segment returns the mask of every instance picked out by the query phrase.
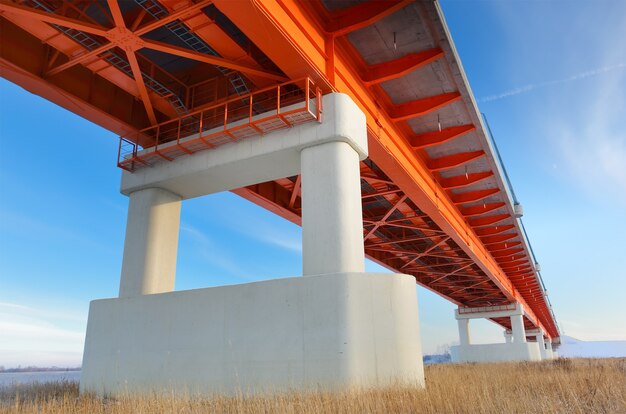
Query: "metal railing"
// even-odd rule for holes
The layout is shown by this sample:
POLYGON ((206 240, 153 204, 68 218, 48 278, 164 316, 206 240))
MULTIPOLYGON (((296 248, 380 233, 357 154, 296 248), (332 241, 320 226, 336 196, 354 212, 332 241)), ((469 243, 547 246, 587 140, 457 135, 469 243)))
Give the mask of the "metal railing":
POLYGON ((259 90, 249 94, 235 97, 190 113, 175 119, 164 122, 121 137, 118 150, 118 167, 132 172, 142 167, 150 166, 163 161, 171 161, 179 157, 240 140, 308 122, 321 119, 321 91, 309 77, 300 80, 292 81, 259 90))

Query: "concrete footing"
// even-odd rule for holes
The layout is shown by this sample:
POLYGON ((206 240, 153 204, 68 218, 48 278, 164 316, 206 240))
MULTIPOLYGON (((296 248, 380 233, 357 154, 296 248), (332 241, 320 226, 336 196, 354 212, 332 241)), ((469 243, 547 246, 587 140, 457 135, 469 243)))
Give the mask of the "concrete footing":
POLYGON ((450 352, 452 361, 457 363, 480 362, 495 362, 518 361, 542 361, 540 348, 537 343, 531 342, 524 343, 507 343, 485 344, 477 344, 465 346, 452 346, 450 352))
POLYGON ((518 302, 506 305, 472 308, 459 307, 455 312, 455 316, 458 322, 460 345, 451 347, 450 351, 452 363, 521 361, 539 361, 553 358, 550 340, 544 342, 544 333, 539 329, 526 331, 524 320, 524 308, 518 302), (505 343, 487 344, 471 344, 469 323, 471 319, 478 319, 483 318, 490 319, 510 317, 511 329, 504 332, 505 343), (535 336, 536 341, 527 341, 527 335, 535 336))
POLYGON ((384 386, 396 383, 423 386, 424 382, 414 277, 404 275, 358 273, 342 273, 327 275, 281 279, 238 285, 92 301, 90 309, 80 390, 98 394, 143 393, 171 391, 205 395, 327 389, 344 390, 359 387, 384 386))
POLYGON ((323 97, 324 121, 305 124, 221 146, 122 175, 121 192, 130 196, 130 202, 119 298, 93 301, 90 309, 80 390, 104 394, 171 391, 205 395, 325 389, 333 390, 401 384, 423 386, 424 381, 414 278, 406 275, 365 274, 359 162, 367 157, 367 128, 364 114, 348 96, 334 93, 323 97), (184 200, 298 174, 302 177, 303 277, 188 291, 173 292, 181 205, 184 200))

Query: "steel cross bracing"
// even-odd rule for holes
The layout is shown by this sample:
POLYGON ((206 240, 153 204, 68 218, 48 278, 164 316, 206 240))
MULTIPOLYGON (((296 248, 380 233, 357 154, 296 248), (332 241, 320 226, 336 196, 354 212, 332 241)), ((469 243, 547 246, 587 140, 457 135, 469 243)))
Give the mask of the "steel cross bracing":
MULTIPOLYGON (((218 107, 238 95, 256 111, 245 97, 278 83, 310 78, 324 93, 336 91, 348 94, 363 109, 368 123, 370 158, 361 164, 365 248, 368 257, 393 270, 414 275, 419 283, 459 305, 475 307, 520 302, 526 310, 526 327, 541 327, 551 339, 559 336, 558 327, 541 282, 536 262, 523 230, 498 158, 475 104, 438 5, 432 1, 390 0, 386 1, 214 0, 138 0, 131 2, 38 0, 18 1, 0 0, 0 28, 3 34, 0 55, 1 75, 127 138, 173 119, 194 119, 192 114, 218 107)), ((290 177, 237 190, 240 195, 297 223, 300 219, 300 178, 290 177)), ((507 317, 493 321, 509 329, 507 317)), ((138 140, 131 144, 152 145, 138 140)))

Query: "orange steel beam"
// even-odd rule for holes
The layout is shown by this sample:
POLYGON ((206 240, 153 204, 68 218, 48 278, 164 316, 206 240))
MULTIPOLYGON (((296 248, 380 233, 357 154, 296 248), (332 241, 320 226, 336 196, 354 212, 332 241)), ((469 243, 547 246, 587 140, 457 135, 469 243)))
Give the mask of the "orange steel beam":
POLYGON ((460 204, 472 202, 482 200, 501 191, 497 188, 493 189, 489 189, 472 191, 461 193, 455 194, 451 194, 452 201, 456 204, 460 204))
MULTIPOLYGON (((319 21, 314 21, 306 11, 302 3, 291 0, 245 0, 235 6, 246 15, 240 18, 258 17, 249 29, 235 22, 236 14, 224 13, 240 28, 291 78, 299 71, 319 77, 325 91, 338 90, 349 94, 366 114, 370 136, 371 157, 392 181, 397 183, 411 201, 398 206, 398 210, 405 214, 414 208, 412 202, 452 238, 449 245, 443 247, 449 252, 459 246, 489 278, 484 283, 494 284, 492 293, 467 292, 452 300, 483 300, 488 297, 502 300, 501 293, 511 300, 523 301, 515 289, 472 229, 468 227, 451 201, 450 196, 437 181, 440 177, 429 171, 425 162, 411 147, 408 142, 407 125, 398 125, 384 108, 393 108, 377 88, 370 88, 362 82, 359 75, 363 74, 364 66, 350 51, 350 46, 346 38, 334 40, 324 34, 319 21), (276 11, 283 13, 278 23, 274 15, 276 11), (294 32, 284 30, 283 23, 290 25, 294 32), (294 37, 303 37, 303 43, 294 42, 294 37), (268 7, 276 7, 268 16, 268 7), (255 31, 259 36, 252 35, 246 30, 255 31), (268 48, 276 48, 273 56, 268 48)), ((457 267, 452 263, 443 263, 431 257, 419 264, 425 268, 432 266, 457 267)), ((263 191, 280 191, 274 186, 259 185, 254 187, 263 199, 263 191)), ((377 234, 389 233, 389 225, 403 227, 402 223, 392 224, 384 222, 383 227, 377 234)), ((399 192, 381 196, 390 202, 402 196, 399 192)), ((78 72, 85 69, 77 67, 67 74, 60 75, 58 80, 78 72)), ((292 183, 287 192, 287 203, 293 196, 292 183)), ((294 214, 284 210, 279 214, 289 217, 294 214)), ((408 257, 395 262, 407 263, 408 257)), ((129 45, 131 50, 136 50, 136 45, 129 45)), ((224 6, 224 0, 216 0, 224 6)), ((406 253, 415 256, 415 251, 406 253)), ((485 277, 481 274, 470 277, 485 277)), ((379 240, 376 234, 372 239, 379 240)), ((142 111, 141 118, 146 118, 142 111)), ((42 25, 52 28, 38 21, 42 25)))
POLYGON ((420 99, 392 106, 388 111, 390 117, 392 121, 401 121, 427 114, 461 99, 461 94, 458 92, 452 92, 420 99))
POLYGON ((109 43, 104 45, 90 51, 82 54, 76 57, 72 58, 67 62, 52 68, 46 72, 45 77, 52 76, 63 71, 72 67, 72 66, 86 62, 91 58, 95 57, 100 54, 116 46, 115 43, 109 43))
POLYGON ((390 190, 383 191, 371 193, 362 193, 361 199, 367 199, 390 194, 396 194, 402 191, 399 189, 392 189, 390 190))
POLYGON ((469 224, 473 227, 478 227, 491 225, 502 221, 512 217, 508 214, 497 214, 499 215, 494 215, 483 217, 471 219, 469 220, 469 224))
MULTIPOLYGON (((158 122, 143 78, 135 52, 134 46, 138 46, 137 44, 128 46, 124 49, 126 54, 144 106, 149 119, 152 125, 154 125, 158 122)), ((117 0, 108 0, 108 5, 117 29, 124 33, 126 30, 126 25, 117 0)))
MULTIPOLYGON (((19 44, 28 44, 33 37, 41 43, 52 47, 60 51, 62 55, 70 56, 85 48, 74 40, 58 31, 47 23, 21 15, 17 15, 9 13, 4 13, 0 21, 10 23, 20 28, 24 32, 3 37, 4 42, 12 45, 8 47, 21 48, 19 44)), ((141 99, 135 80, 130 76, 103 60, 98 58, 83 65, 90 71, 117 86, 125 92, 134 95, 137 99, 141 99)), ((69 83, 79 83, 82 77, 78 74, 82 73, 80 69, 70 68, 68 73, 62 76, 58 74, 54 79, 48 79, 56 85, 62 83, 74 91, 77 85, 68 86, 69 83)), ((169 116, 177 116, 173 106, 165 99, 151 91, 150 95, 156 109, 169 116)), ((34 50, 31 46, 30 60, 35 55, 34 50)), ((116 110, 112 116, 120 116, 116 110)), ((19 49, 23 54, 27 51, 19 49)), ((37 74, 41 76, 39 68, 37 74)), ((89 82, 93 83, 93 79, 89 82)))
POLYGON ((126 26, 124 19, 117 0, 107 0, 108 5, 112 16, 116 27, 121 28, 125 28, 126 26))
POLYGON ((57 15, 8 2, 7 0, 0 0, 0 11, 23 16, 41 21, 66 27, 104 37, 106 36, 108 29, 101 26, 74 19, 57 15))
POLYGON ((512 249, 504 250, 492 253, 492 256, 498 260, 498 258, 501 258, 514 257, 512 256, 518 253, 524 252, 524 249, 520 248, 518 249, 512 249))
MULTIPOLYGON (((201 8, 211 4, 211 0, 204 0, 199 3, 193 5, 154 22, 145 25, 132 33, 137 37, 150 32, 172 21, 186 17, 196 12, 201 8)), ((91 58, 117 46, 117 42, 111 41, 112 42, 101 46, 93 50, 71 59, 67 62, 49 70, 46 74, 46 76, 51 76, 63 71, 77 64, 85 62, 91 58)), ((109 41, 111 32, 107 32, 109 41)), ((121 19, 118 15, 117 20, 121 19)))
POLYGON ((531 272, 524 270, 525 271, 510 272, 511 276, 512 277, 516 277, 523 276, 532 275, 532 272, 531 272))
POLYGON ((141 97, 142 101, 143 102, 149 119, 152 125, 158 124, 156 117, 149 94, 144 81, 135 53, 132 51, 126 51, 126 54, 141 97))
POLYGON ((452 189, 465 187, 485 180, 494 176, 493 171, 486 171, 488 172, 483 172, 467 174, 459 176, 455 176, 446 178, 439 179, 441 186, 447 190, 452 189))
POLYGON ((476 234, 480 236, 492 235, 501 233, 515 228, 515 226, 513 225, 499 225, 501 226, 488 227, 484 227, 477 229, 475 229, 476 234))
POLYGON ((301 175, 298 175, 294 184, 294 185, 289 202, 289 207, 292 208, 294 207, 295 203, 297 197, 300 196, 301 190, 301 175))
MULTIPOLYGON (((127 122, 112 116, 104 108, 89 100, 94 95, 99 95, 98 104, 103 104, 103 94, 113 89, 112 85, 102 85, 102 92, 94 90, 85 94, 87 99, 82 99, 67 93, 65 89, 45 81, 37 75, 27 71, 0 55, 0 76, 43 98, 55 103, 68 110, 108 130, 115 131, 121 134, 136 132, 136 127, 130 123, 135 120, 133 116, 128 117, 127 122)), ((119 108, 124 106, 120 95, 111 95, 118 101, 114 103, 119 108)), ((3 48, 0 46, 0 54, 3 48)), ((114 104, 112 99, 110 105, 114 104)), ((133 97, 128 97, 134 101, 133 97)))
POLYGON ((386 220, 391 216, 396 209, 398 209, 399 205, 405 201, 407 197, 404 195, 397 200, 382 218, 378 222, 374 223, 374 224, 373 228, 369 230, 367 234, 364 236, 364 240, 367 240, 380 226, 385 225, 386 220))
MULTIPOLYGON (((411 200, 451 237, 509 299, 521 302, 528 311, 528 316, 537 326, 544 327, 540 321, 473 231, 453 203, 441 194, 445 192, 436 181, 422 159, 417 156, 405 137, 396 126, 393 117, 381 112, 376 99, 360 79, 360 70, 350 58, 349 45, 338 40, 332 49, 326 47, 329 41, 334 41, 326 36, 321 26, 297 0, 243 0, 237 3, 226 0, 214 0, 215 6, 249 37, 255 39, 256 45, 292 79, 310 74, 325 91, 337 90, 348 94, 365 113, 370 134, 369 145, 370 156, 383 171, 409 196, 411 200), (331 69, 334 76, 333 84, 326 75, 331 69), (332 56, 327 55, 328 50, 333 50, 332 56)), ((268 202, 255 198, 261 205, 271 207, 268 202)))
POLYGON ((281 75, 260 69, 240 64, 230 60, 210 55, 205 54, 181 47, 175 46, 152 40, 143 39, 143 46, 146 48, 198 61, 231 69, 237 71, 270 79, 281 82, 287 81, 288 79, 281 75))
POLYGON ((474 206, 464 207, 461 208, 461 213, 466 217, 471 217, 483 215, 487 213, 506 206, 504 202, 499 202, 497 203, 493 203, 474 206))
POLYGON ((511 234, 498 235, 481 237, 481 239, 485 245, 493 244, 503 242, 519 236, 515 233, 511 233, 511 234))
POLYGON ((175 20, 183 19, 197 12, 201 9, 207 6, 212 3, 212 0, 204 0, 197 3, 190 5, 188 5, 182 9, 175 12, 171 13, 167 16, 160 19, 154 22, 149 23, 141 27, 135 31, 135 34, 139 36, 150 32, 162 26, 175 20))
MULTIPOLYGON (((195 9, 196 13, 188 13, 184 16, 180 16, 179 20, 183 23, 200 38, 204 41, 223 58, 231 60, 241 64, 260 69, 262 68, 254 59, 251 55, 249 50, 245 49, 240 45, 227 33, 206 14, 198 11, 198 3, 195 4, 190 0, 183 1, 179 0, 159 0, 161 4, 170 10, 176 10, 169 16, 162 19, 172 21, 171 16, 180 14, 189 10, 195 9)), ((268 86, 272 83, 272 79, 246 74, 247 78, 257 87, 263 87, 268 86)), ((202 8, 212 1, 205 0, 202 8)))
POLYGON ((453 168, 470 162, 481 157, 485 156, 485 152, 483 150, 456 154, 453 155, 430 159, 427 164, 431 171, 438 171, 453 168))
POLYGON ((464 135, 477 129, 474 125, 461 125, 442 129, 439 131, 429 132, 416 135, 410 137, 410 143, 415 148, 423 148, 441 144, 464 135))
POLYGON ((527 272, 532 270, 532 267, 529 265, 509 266, 503 265, 503 268, 506 269, 507 272, 517 272, 515 271, 521 272, 525 271, 527 272))
MULTIPOLYGON (((147 24, 132 33, 135 35, 140 36, 158 28, 174 20, 183 18, 195 12, 199 9, 206 6, 211 3, 211 0, 205 0, 192 6, 179 11, 157 21, 147 24)), ((116 46, 115 41, 78 56, 71 59, 67 62, 51 69, 46 74, 46 76, 51 76, 78 64, 85 62, 91 58, 96 56, 116 46)))
POLYGON ((517 255, 512 255, 504 257, 498 257, 495 259, 499 262, 497 263, 508 263, 523 259, 527 258, 526 257, 524 254, 521 254, 517 255))
POLYGON ((530 264, 529 260, 525 258, 524 259, 520 259, 509 262, 503 263, 502 262, 501 267, 506 268, 516 268, 524 266, 529 266, 530 264))
POLYGON ((519 246, 521 245, 521 241, 513 241, 515 242, 510 242, 496 243, 489 246, 487 246, 490 251, 490 252, 494 252, 503 251, 513 247, 519 246))
POLYGON ((368 86, 392 80, 403 76, 419 68, 429 64, 444 56, 443 50, 439 48, 435 48, 416 53, 411 53, 394 60, 368 66, 361 76, 363 83, 368 86))
POLYGON ((411 3, 414 0, 371 0, 366 2, 347 8, 336 11, 331 14, 331 20, 328 25, 328 31, 335 36, 342 36, 370 25, 380 20, 411 3))

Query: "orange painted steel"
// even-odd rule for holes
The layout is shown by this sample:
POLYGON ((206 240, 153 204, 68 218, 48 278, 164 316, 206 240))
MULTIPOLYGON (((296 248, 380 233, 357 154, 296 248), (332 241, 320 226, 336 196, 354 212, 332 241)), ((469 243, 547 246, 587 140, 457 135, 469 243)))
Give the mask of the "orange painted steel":
MULTIPOLYGON (((121 168, 133 170, 297 123, 319 119, 320 107, 309 107, 309 101, 321 105, 320 94, 336 91, 348 94, 366 114, 370 158, 361 163, 365 249, 369 258, 394 271, 412 274, 420 284, 461 306, 488 306, 520 302, 526 310, 526 326, 543 328, 552 339, 560 334, 533 268, 532 257, 511 210, 502 215, 502 208, 511 208, 502 187, 497 184, 498 170, 469 172, 465 166, 488 161, 490 151, 462 150, 461 137, 483 131, 477 121, 416 134, 409 124, 413 119, 471 102, 463 92, 444 89, 442 94, 396 104, 380 84, 406 76, 435 62, 444 68, 455 56, 442 45, 369 66, 346 35, 379 23, 406 7, 416 7, 423 16, 434 16, 425 4, 408 0, 371 1, 330 12, 321 1, 279 0, 142 0, 143 4, 160 4, 165 12, 157 18, 146 5, 143 9, 109 0, 107 5, 86 0, 51 2, 46 0, 0 1, 0 29, 3 33, 0 51, 0 69, 2 76, 121 135, 118 162, 121 168), (172 43, 148 34, 176 23, 183 36, 172 43), (223 82, 232 73, 238 73, 249 82, 251 94, 242 94, 223 82), (307 97, 292 114, 282 109, 292 104, 280 90, 307 97), (452 142, 461 150, 434 156, 427 152, 452 142), (174 57, 188 65, 172 72, 173 63, 162 56, 174 57), (192 49, 193 42, 203 42, 216 53, 192 49), (184 47, 179 46, 190 36, 196 37, 184 47), (290 90, 288 85, 300 82, 306 83, 290 90), (276 112, 268 117, 260 117, 272 109, 276 112), (479 190, 466 188, 480 182, 479 190), (95 6, 100 12, 88 13, 95 6)), ((301 213, 300 177, 289 177, 240 189, 234 192, 298 224, 301 213)), ((495 322, 509 328, 507 319, 494 318, 495 322)))
POLYGON ((121 136, 118 151, 118 166, 130 172, 163 161, 168 161, 200 151, 212 149, 224 144, 268 133, 312 121, 321 121, 321 92, 309 77, 298 81, 291 81, 258 90, 190 113, 181 117, 157 124, 134 133, 121 136))
POLYGON ((445 53, 439 48, 435 48, 418 53, 412 53, 394 60, 370 66, 367 69, 361 76, 365 85, 372 85, 382 83, 391 80, 399 78, 413 71, 429 64, 443 57, 445 53))
MULTIPOLYGON (((398 111, 394 114, 388 98, 366 85, 361 77, 366 71, 365 66, 347 40, 326 36, 320 19, 316 19, 307 6, 295 0, 250 0, 237 3, 237 7, 225 0, 217 0, 213 3, 251 38, 255 38, 259 46, 289 76, 298 76, 305 72, 319 77, 318 84, 327 83, 330 90, 337 90, 349 94, 366 114, 370 135, 370 156, 390 177, 394 182, 406 191, 414 202, 446 231, 481 268, 509 300, 521 302, 527 310, 527 317, 534 325, 542 328, 552 336, 558 336, 558 330, 545 304, 530 307, 491 255, 489 250, 468 225, 461 213, 447 197, 431 171, 409 145, 405 129, 396 123, 402 118, 426 112, 460 99, 460 95, 444 95, 428 102, 413 103, 409 111, 398 115, 398 111), (246 7, 249 13, 237 13, 241 7, 246 7), (541 319, 534 313, 535 309, 541 313, 541 319)), ((249 197, 254 201, 273 210, 271 202, 258 197, 249 197)), ((488 212, 486 208, 481 213, 475 207, 461 207, 473 215, 488 212)))
POLYGON ((475 125, 461 125, 442 129, 439 131, 435 131, 412 136, 409 138, 411 145, 415 148, 423 148, 431 146, 439 145, 468 133, 476 130, 475 125))

